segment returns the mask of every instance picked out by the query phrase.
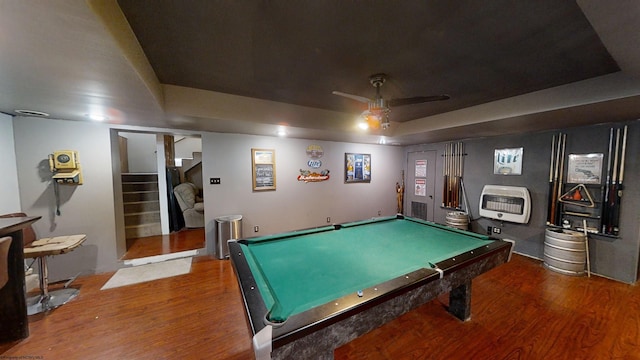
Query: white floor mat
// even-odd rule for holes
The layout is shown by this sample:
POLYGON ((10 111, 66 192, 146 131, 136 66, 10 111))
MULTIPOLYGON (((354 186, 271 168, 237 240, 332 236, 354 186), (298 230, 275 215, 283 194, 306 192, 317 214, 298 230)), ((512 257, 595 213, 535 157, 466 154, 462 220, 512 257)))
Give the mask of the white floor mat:
POLYGON ((144 265, 135 266, 118 270, 107 282, 101 289, 102 290, 140 283, 181 275, 189 273, 191 266, 192 258, 188 257, 144 265))

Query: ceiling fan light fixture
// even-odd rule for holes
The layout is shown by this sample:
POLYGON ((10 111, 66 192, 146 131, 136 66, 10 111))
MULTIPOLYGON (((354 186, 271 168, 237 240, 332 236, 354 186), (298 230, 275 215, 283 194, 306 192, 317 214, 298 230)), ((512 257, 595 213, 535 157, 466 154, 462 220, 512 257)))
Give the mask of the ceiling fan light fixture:
POLYGON ((390 126, 389 118, 390 108, 378 108, 369 106, 369 110, 365 110, 361 115, 361 123, 367 124, 367 128, 377 130, 381 128, 384 130, 388 129, 390 126))
POLYGON ((380 124, 379 120, 373 117, 371 117, 367 119, 368 128, 372 129, 373 130, 377 130, 380 128, 380 124))
POLYGON ((390 127, 389 115, 391 111, 390 106, 394 107, 399 106, 417 104, 426 102, 446 100, 451 97, 447 95, 421 96, 406 98, 400 98, 385 100, 381 94, 381 86, 385 83, 387 74, 379 73, 370 76, 369 80, 371 84, 376 90, 375 98, 372 99, 365 97, 337 91, 331 92, 335 95, 346 97, 368 105, 368 109, 361 114, 362 122, 368 122, 370 127, 377 129, 381 127, 384 131, 390 127), (374 122, 373 117, 378 119, 374 122))

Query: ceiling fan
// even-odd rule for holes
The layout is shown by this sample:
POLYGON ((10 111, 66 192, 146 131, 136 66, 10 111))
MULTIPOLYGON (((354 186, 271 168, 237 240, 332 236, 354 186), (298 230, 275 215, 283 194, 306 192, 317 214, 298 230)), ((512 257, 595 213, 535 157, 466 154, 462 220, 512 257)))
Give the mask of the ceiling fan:
POLYGON ((368 104, 368 109, 364 111, 361 115, 368 127, 377 128, 388 129, 390 125, 389 119, 390 107, 400 106, 435 101, 447 100, 451 97, 447 95, 424 96, 405 98, 401 98, 385 100, 381 94, 380 89, 386 80, 386 74, 380 73, 369 76, 369 81, 376 89, 376 95, 374 99, 370 99, 365 97, 346 93, 338 91, 333 91, 332 94, 346 97, 364 103, 368 104))

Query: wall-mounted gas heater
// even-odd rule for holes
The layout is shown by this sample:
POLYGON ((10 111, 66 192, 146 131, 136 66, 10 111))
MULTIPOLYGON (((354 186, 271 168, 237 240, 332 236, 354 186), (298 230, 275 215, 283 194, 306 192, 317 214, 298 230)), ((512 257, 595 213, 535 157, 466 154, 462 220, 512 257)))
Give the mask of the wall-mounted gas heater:
POLYGON ((531 205, 530 195, 528 189, 524 187, 520 187, 496 185, 485 185, 482 192, 479 204, 479 215, 485 217, 505 221, 519 223, 527 223, 530 217, 531 205))

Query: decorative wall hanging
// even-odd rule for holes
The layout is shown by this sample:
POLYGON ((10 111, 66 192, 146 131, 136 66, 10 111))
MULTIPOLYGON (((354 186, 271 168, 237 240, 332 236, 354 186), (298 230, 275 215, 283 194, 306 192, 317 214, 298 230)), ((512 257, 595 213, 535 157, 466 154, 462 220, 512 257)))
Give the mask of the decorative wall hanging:
POLYGON ((522 170, 522 166, 523 148, 500 149, 496 149, 494 157, 494 174, 503 175, 521 175, 522 170))
POLYGON ((396 183, 397 205, 397 213, 399 214, 403 214, 403 202, 405 187, 404 170, 402 170, 401 173, 401 185, 400 183, 396 183))
POLYGON ((318 173, 318 172, 307 170, 300 169, 300 174, 297 178, 298 181, 304 181, 305 183, 312 182, 319 182, 328 180, 330 177, 329 172, 331 172, 327 169, 325 169, 318 173))
POLYGON ((314 144, 307 146, 306 153, 308 158, 307 165, 311 170, 300 169, 300 174, 297 178, 298 181, 302 181, 306 183, 311 182, 319 182, 328 180, 330 177, 328 169, 320 170, 316 170, 322 168, 322 161, 320 160, 324 154, 324 149, 319 145, 314 144))
POLYGON ((602 166, 604 154, 601 153, 597 154, 587 154, 581 155, 571 154, 568 156, 567 179, 567 183, 580 184, 600 184, 601 182, 602 166))
POLYGON ((317 145, 313 144, 315 145, 310 145, 306 148, 306 152, 307 156, 311 159, 321 159, 324 153, 323 148, 319 145, 317 145))
POLYGON ((345 183, 367 182, 367 183, 371 181, 371 154, 345 153, 345 183))
POLYGON ((253 191, 276 190, 276 181, 275 158, 275 150, 271 149, 252 149, 252 177, 253 191))

